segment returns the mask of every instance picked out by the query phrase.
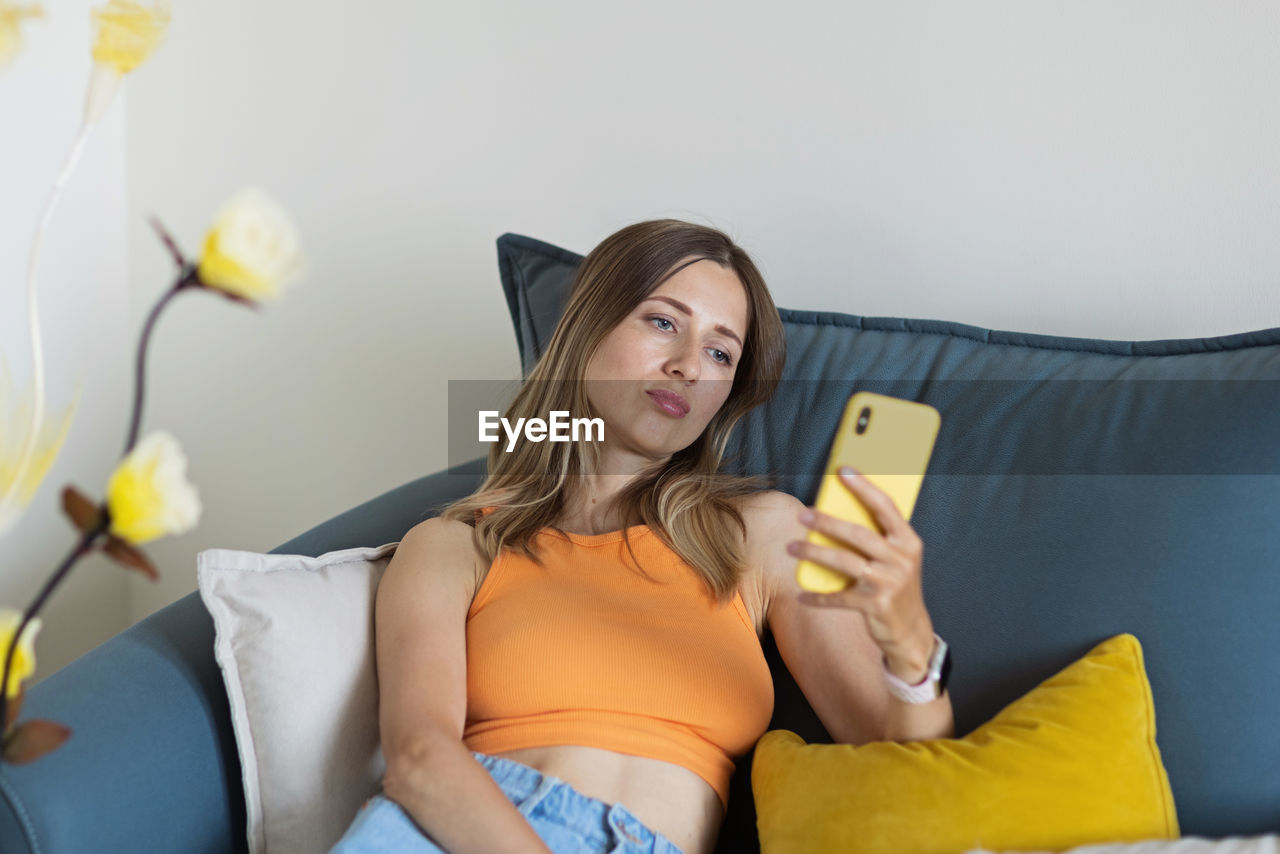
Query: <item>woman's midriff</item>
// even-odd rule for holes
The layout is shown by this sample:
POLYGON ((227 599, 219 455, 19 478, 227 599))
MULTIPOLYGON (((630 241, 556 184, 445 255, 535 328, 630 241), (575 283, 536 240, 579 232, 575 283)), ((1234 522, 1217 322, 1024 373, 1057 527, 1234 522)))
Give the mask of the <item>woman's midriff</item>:
POLYGON ((506 757, 564 781, 584 795, 612 804, 620 803, 648 827, 668 838, 686 854, 712 854, 724 813, 719 796, 710 784, 692 771, 673 763, 599 748, 575 745, 555 745, 520 749, 488 754, 506 757))

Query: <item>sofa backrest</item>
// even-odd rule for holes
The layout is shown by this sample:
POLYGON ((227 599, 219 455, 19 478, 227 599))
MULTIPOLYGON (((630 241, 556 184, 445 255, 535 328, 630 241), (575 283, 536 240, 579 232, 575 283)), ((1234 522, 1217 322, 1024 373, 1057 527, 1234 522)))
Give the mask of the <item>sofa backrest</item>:
MULTIPOLYGON (((1156 709, 1157 737, 1185 835, 1216 836, 1280 831, 1280 740, 1273 727, 1280 682, 1280 328, 1202 339, 1143 341, 1094 340, 990 330, 960 323, 780 309, 789 348, 784 377, 773 399, 744 418, 730 444, 731 472, 775 474, 780 488, 812 505, 831 439, 848 395, 864 389, 927 403, 941 412, 942 426, 911 522, 925 543, 924 591, 935 628, 953 647, 951 690, 958 738, 972 731, 1007 705, 1111 635, 1129 631, 1141 642, 1156 709)), ((496 242, 501 274, 526 377, 555 328, 582 255, 510 232, 496 242)), ((772 728, 788 728, 813 743, 831 740, 793 682, 769 637, 766 649, 778 691, 772 728)), ((725 834, 754 831, 748 755, 739 762, 725 834)))

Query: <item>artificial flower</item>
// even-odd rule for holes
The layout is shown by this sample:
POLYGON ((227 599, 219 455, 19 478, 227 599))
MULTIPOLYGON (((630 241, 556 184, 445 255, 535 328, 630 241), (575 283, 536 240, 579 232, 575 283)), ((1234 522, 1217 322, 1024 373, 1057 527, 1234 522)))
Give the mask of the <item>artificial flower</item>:
POLYGON ((94 62, 124 74, 134 70, 152 54, 166 32, 170 19, 170 8, 168 0, 155 0, 150 8, 132 0, 110 0, 104 8, 90 10, 96 33, 91 54, 94 62))
POLYGON ((279 298, 285 285, 301 275, 303 263, 300 253, 297 229, 285 210, 258 188, 250 187, 237 192, 223 205, 205 239, 202 256, 197 267, 197 277, 205 286, 221 290, 233 296, 253 301, 279 298))
POLYGON ((130 544, 137 545, 162 536, 182 534, 196 527, 202 509, 196 489, 186 478, 187 461, 174 437, 165 430, 156 430, 144 437, 119 465, 109 479, 107 487, 107 504, 110 517, 110 532, 130 544))
POLYGON ((43 424, 24 462, 23 449, 30 438, 31 411, 34 405, 32 391, 29 387, 19 399, 6 361, 0 359, 0 537, 12 529, 33 498, 40 484, 60 452, 67 435, 79 398, 68 407, 57 424, 43 424))
POLYGON ((169 0, 155 0, 153 7, 148 8, 132 0, 110 0, 105 8, 90 10, 96 34, 92 50, 93 65, 90 83, 85 102, 84 127, 90 127, 105 115, 125 74, 135 69, 151 55, 164 35, 170 19, 169 0))
MULTIPOLYGON (((23 681, 34 673, 36 665, 34 649, 34 640, 42 624, 40 617, 33 617, 26 625, 12 659, 5 696, 11 700, 18 695, 23 681)), ((0 609, 0 672, 3 671, 4 661, 23 616, 21 612, 11 609, 0 609)))
POLYGON ((43 17, 43 9, 40 5, 19 6, 0 0, 0 66, 6 65, 20 52, 22 45, 21 20, 30 17, 43 17))

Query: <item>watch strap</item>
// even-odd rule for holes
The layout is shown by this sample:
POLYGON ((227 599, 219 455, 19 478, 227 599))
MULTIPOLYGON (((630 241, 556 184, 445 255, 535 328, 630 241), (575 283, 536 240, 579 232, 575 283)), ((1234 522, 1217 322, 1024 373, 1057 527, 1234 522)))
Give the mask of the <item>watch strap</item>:
POLYGON ((930 657, 928 670, 922 680, 914 685, 908 684, 889 670, 886 662, 882 657, 882 669, 890 692, 905 702, 914 704, 927 703, 940 697, 945 689, 943 676, 944 666, 949 664, 949 651, 946 643, 935 631, 934 636, 934 647, 930 657))

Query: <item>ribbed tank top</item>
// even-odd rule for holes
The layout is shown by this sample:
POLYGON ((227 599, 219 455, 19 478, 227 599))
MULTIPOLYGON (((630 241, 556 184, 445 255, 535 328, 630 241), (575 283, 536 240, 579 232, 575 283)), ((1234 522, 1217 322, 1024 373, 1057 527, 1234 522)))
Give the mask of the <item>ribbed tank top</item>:
POLYGON ((488 753, 547 745, 590 746, 677 763, 707 780, 727 809, 734 758, 748 752, 768 727, 774 704, 772 676, 740 593, 727 605, 719 606, 697 573, 645 525, 627 528, 634 553, 650 579, 635 569, 620 530, 598 535, 565 534, 546 527, 533 540, 544 567, 506 548, 497 556, 476 593, 466 619, 467 709, 462 742, 471 750, 488 753))

